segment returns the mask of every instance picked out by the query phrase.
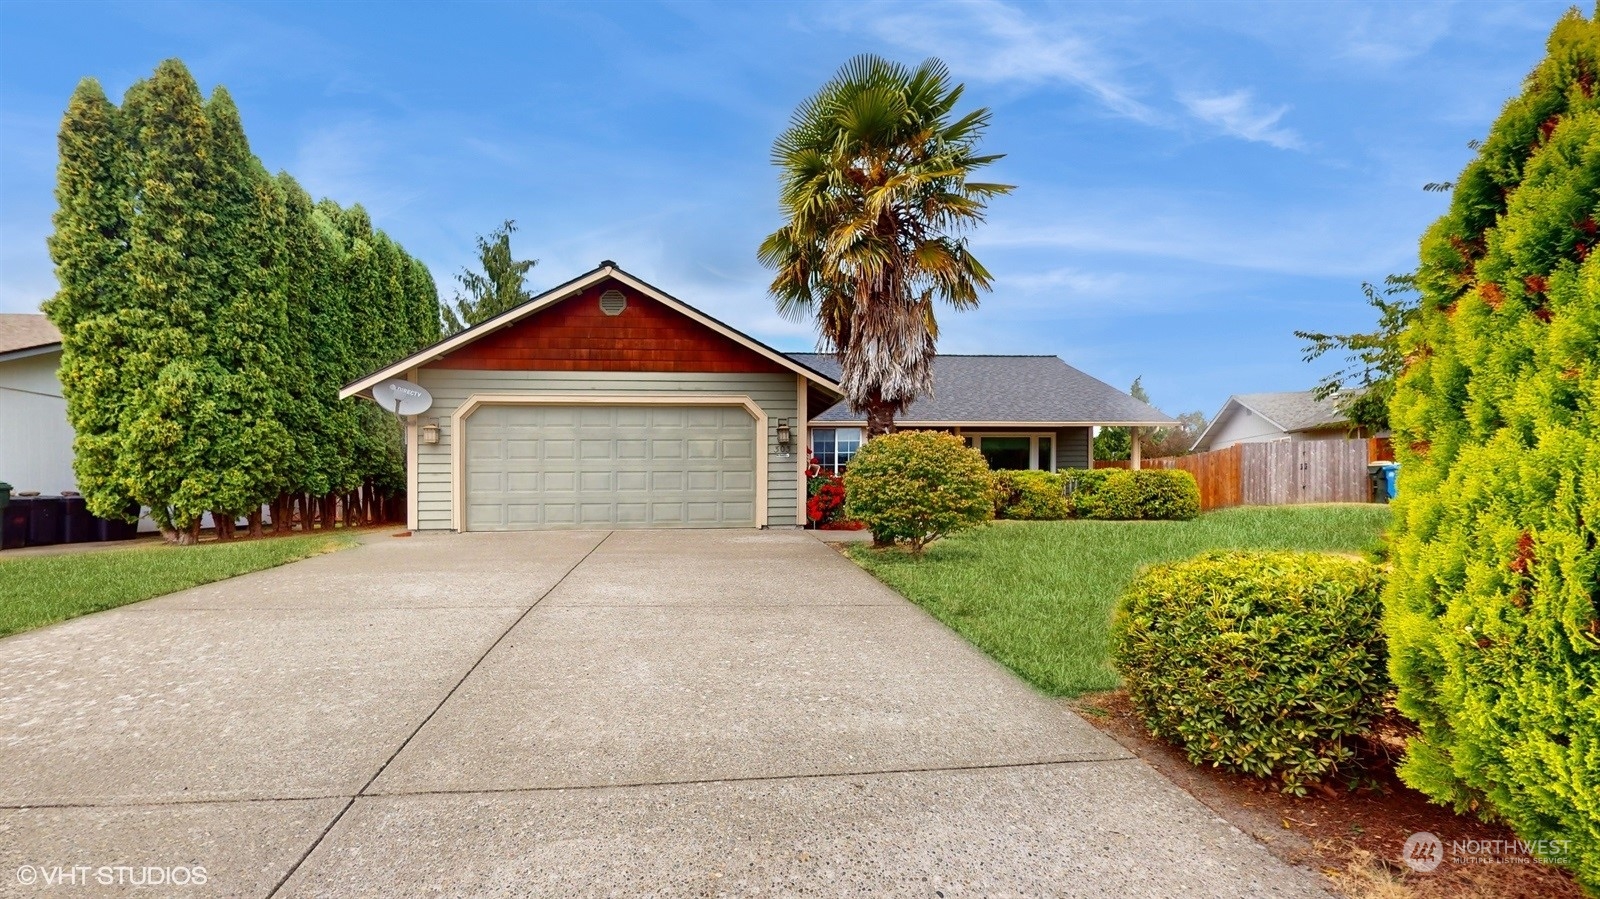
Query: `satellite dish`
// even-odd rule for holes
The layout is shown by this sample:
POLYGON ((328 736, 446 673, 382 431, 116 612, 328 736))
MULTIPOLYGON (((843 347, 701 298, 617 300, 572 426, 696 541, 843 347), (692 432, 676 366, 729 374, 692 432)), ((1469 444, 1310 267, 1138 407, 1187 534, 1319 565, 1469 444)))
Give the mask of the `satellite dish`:
POLYGON ((419 385, 403 379, 390 379, 375 385, 371 391, 375 401, 386 410, 398 415, 415 415, 423 413, 431 407, 433 401, 430 393, 419 385))

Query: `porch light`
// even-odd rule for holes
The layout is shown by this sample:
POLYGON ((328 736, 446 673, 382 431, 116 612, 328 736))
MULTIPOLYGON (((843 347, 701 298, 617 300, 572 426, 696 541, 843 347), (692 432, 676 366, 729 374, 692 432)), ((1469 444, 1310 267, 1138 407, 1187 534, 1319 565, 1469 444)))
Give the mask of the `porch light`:
POLYGON ((422 425, 421 432, 421 441, 423 444, 434 445, 438 444, 440 439, 440 428, 436 419, 429 421, 422 425))
POLYGON ((790 455, 792 448, 792 431, 788 419, 779 419, 775 429, 776 441, 781 455, 790 455))

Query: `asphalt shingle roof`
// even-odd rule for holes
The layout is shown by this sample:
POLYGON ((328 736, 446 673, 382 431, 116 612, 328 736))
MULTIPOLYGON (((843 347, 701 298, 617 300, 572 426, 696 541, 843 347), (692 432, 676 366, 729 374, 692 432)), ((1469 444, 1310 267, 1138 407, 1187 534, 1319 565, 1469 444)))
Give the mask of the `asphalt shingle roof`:
POLYGON ((1338 426, 1348 422, 1348 418, 1337 409, 1333 396, 1319 401, 1311 391, 1242 394, 1232 397, 1235 401, 1289 432, 1338 426))
POLYGON ((0 314, 0 354, 35 348, 61 342, 62 338, 58 330, 41 314, 0 314))
MULTIPOLYGON (((970 422, 1125 424, 1169 424, 1175 420, 1130 395, 1076 369, 1054 356, 938 355, 933 362, 934 395, 917 400, 905 413, 896 417, 898 421, 960 424, 970 422)), ((791 358, 837 381, 841 366, 832 354, 790 353, 791 358)), ((864 417, 851 412, 843 402, 812 418, 817 421, 858 422, 864 417)))

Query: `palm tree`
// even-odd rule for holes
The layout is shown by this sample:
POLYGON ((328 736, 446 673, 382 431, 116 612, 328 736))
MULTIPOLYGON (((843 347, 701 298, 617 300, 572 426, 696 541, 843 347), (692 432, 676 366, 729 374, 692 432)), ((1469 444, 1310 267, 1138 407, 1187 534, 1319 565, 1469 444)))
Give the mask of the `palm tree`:
POLYGON ((780 314, 795 321, 815 317, 822 349, 837 354, 842 366, 841 383, 853 411, 866 413, 869 437, 892 431, 894 416, 931 390, 931 365, 938 333, 933 306, 937 299, 959 310, 977 307, 979 289, 989 289, 992 276, 970 252, 963 232, 983 219, 988 198, 1011 192, 1011 185, 967 181, 970 174, 1002 157, 976 152, 991 115, 986 107, 952 118, 963 91, 942 62, 931 58, 913 69, 870 55, 852 58, 820 91, 797 108, 788 127, 773 144, 773 162, 783 171, 780 201, 788 222, 763 241, 758 256, 776 274, 770 288, 780 314))

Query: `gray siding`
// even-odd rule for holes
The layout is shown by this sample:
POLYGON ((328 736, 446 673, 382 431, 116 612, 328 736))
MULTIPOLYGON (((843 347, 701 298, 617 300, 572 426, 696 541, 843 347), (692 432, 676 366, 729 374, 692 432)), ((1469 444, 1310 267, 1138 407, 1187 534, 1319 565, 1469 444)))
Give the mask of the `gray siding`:
POLYGON ((785 457, 778 454, 775 432, 777 419, 796 417, 797 375, 785 373, 755 374, 484 371, 442 369, 422 369, 417 380, 433 395, 434 404, 421 420, 436 419, 441 431, 439 444, 419 446, 418 485, 418 527, 422 530, 451 529, 451 415, 473 394, 690 393, 747 396, 765 411, 768 417, 767 452, 767 516, 769 527, 795 526, 797 515, 797 452, 785 457))
POLYGON ((1086 427, 1062 428, 1056 432, 1056 451, 1057 455, 1056 466, 1058 470, 1069 469, 1087 469, 1092 467, 1092 428, 1086 427))

